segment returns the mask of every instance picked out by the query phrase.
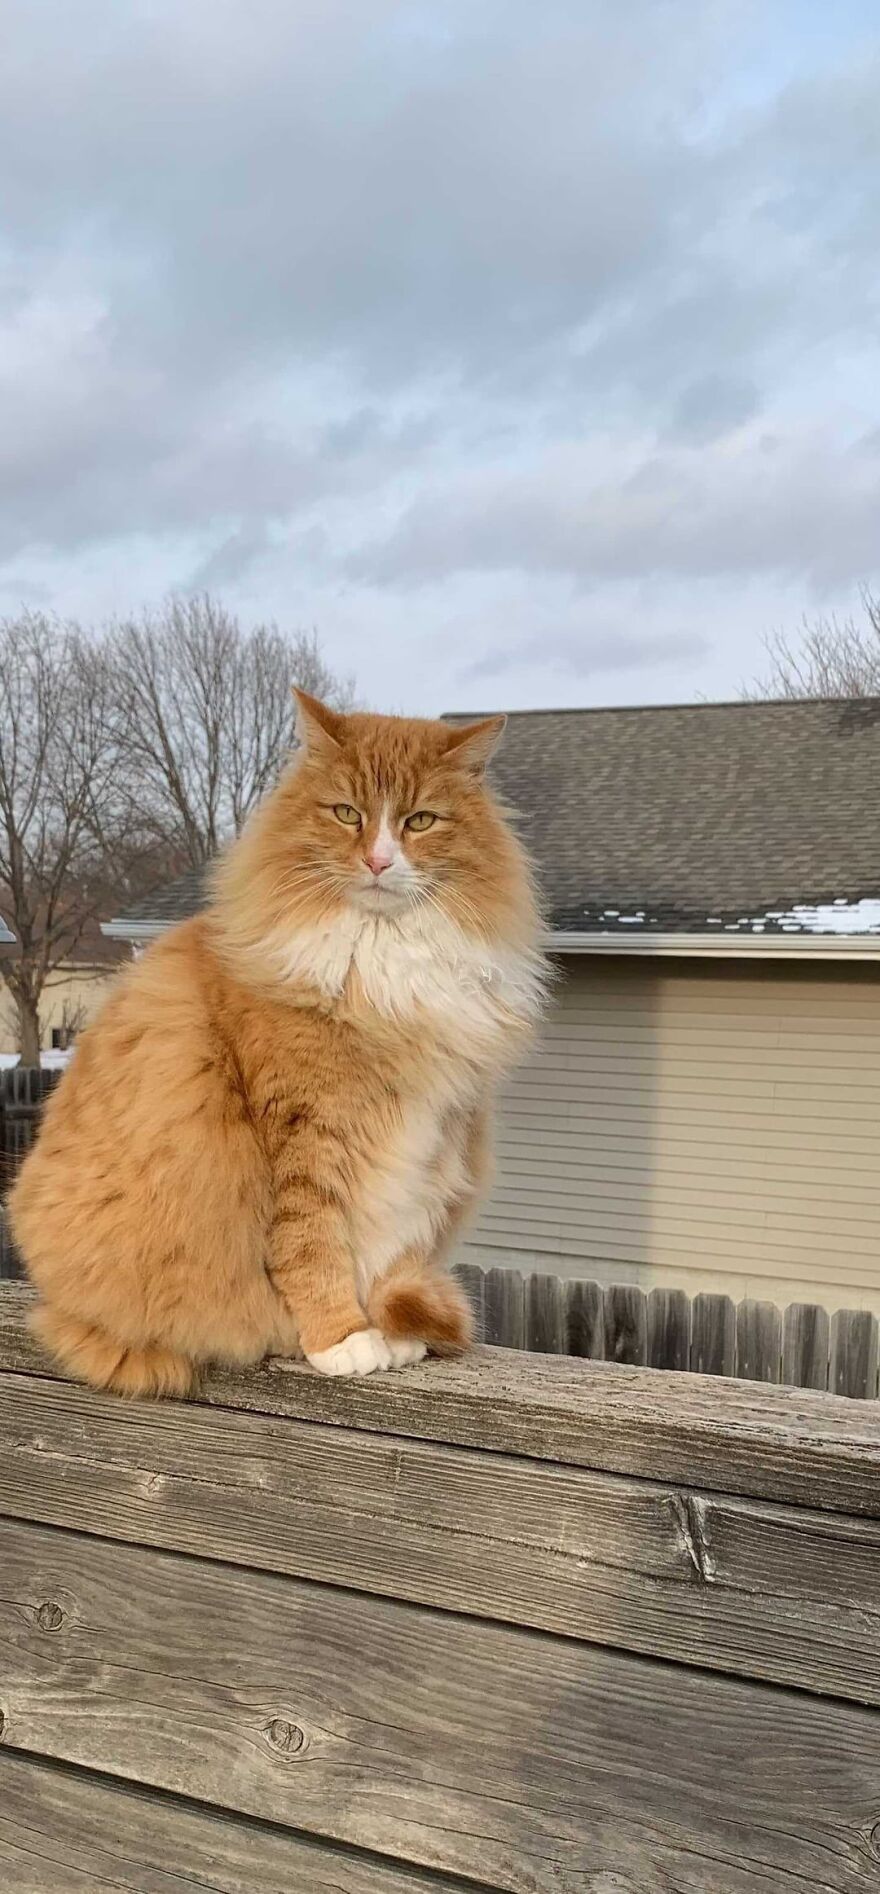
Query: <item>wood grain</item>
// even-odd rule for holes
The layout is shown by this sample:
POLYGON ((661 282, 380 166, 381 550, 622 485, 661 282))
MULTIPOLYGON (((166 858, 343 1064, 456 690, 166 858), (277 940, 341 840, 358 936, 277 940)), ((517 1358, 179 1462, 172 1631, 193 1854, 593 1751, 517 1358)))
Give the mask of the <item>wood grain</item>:
POLYGON ((474 1882, 421 1872, 244 1819, 237 1819, 181 1800, 85 1772, 42 1762, 0 1748, 0 1882, 4 1894, 116 1894, 193 1894, 194 1886, 211 1894, 473 1894, 474 1882))
MULTIPOLYGON (((688 1485, 695 1488, 803 1503, 806 1496, 816 1508, 880 1517, 880 1407, 874 1402, 853 1402, 817 1392, 689 1374, 666 1374, 608 1363, 479 1349, 457 1362, 430 1362, 404 1372, 351 1381, 332 1381, 295 1362, 274 1362, 249 1371, 216 1371, 205 1379, 201 1400, 211 1405, 437 1441, 688 1485)), ((0 1369, 59 1378, 28 1332, 24 1320, 31 1298, 20 1284, 0 1284, 0 1369)))
POLYGON ((0 1513, 330 1583, 880 1704, 880 1522, 718 1497, 663 1484, 340 1429, 163 1403, 120 1409, 118 1402, 74 1387, 0 1376, 0 1513))
POLYGON ((43 1528, 0 1524, 3 1741, 10 1748, 62 1759, 451 1875, 469 1876, 507 1894, 574 1894, 620 1887, 638 1894, 754 1894, 817 1887, 829 1894, 870 1894, 880 1872, 880 1719, 872 1712, 795 1692, 753 1685, 528 1632, 43 1528))

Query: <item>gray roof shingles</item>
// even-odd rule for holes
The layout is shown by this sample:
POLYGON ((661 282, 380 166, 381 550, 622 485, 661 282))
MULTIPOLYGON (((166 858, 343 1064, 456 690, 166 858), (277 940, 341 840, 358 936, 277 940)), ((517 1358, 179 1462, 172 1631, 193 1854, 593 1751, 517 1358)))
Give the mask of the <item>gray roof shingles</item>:
MULTIPOLYGON (((834 932, 822 919, 827 905, 880 898, 880 698, 515 712, 491 769, 494 786, 518 815, 520 831, 535 859, 550 921, 556 930, 597 933, 757 931, 834 932), (819 917, 793 914, 794 909, 822 908, 819 917)), ((193 871, 126 915, 125 920, 172 922, 194 911, 202 901, 200 871, 193 871)))

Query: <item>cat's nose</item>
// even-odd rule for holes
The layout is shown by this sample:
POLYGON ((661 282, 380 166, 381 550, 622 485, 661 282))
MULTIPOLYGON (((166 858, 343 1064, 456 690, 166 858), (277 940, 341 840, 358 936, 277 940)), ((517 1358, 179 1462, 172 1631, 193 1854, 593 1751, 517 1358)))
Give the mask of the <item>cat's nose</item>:
POLYGON ((365 853, 364 860, 373 875, 377 878, 388 868, 392 865, 393 856, 382 848, 375 847, 365 853))

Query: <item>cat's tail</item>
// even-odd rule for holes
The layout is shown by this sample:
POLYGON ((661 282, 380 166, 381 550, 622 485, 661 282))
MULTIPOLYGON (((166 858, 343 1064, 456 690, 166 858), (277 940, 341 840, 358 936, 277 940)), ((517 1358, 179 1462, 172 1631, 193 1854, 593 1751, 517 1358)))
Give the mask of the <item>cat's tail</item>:
POLYGON ((184 1356, 159 1345, 128 1346, 115 1340, 105 1331, 78 1318, 69 1316, 46 1304, 39 1303, 30 1318, 31 1328, 41 1343, 73 1377, 95 1387, 127 1396, 183 1396, 190 1392, 195 1378, 194 1364, 184 1356))
POLYGON ((472 1344, 474 1329, 473 1311, 467 1297, 456 1281, 444 1270, 404 1264, 394 1268, 374 1285, 368 1305, 370 1317, 388 1339, 417 1339, 425 1342, 432 1354, 456 1356, 472 1344))

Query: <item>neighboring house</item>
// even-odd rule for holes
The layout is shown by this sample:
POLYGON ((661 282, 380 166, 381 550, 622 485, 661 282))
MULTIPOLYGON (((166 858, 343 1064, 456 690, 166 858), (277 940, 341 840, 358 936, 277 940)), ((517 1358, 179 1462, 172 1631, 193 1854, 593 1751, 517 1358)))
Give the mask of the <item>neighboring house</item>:
MULTIPOLYGON (((108 979, 127 955, 122 944, 106 938, 98 926, 94 925, 87 930, 74 957, 49 975, 40 1000, 40 1045, 44 1053, 70 1043, 79 1029, 86 1025, 104 996, 108 979)), ((18 1030, 15 1003, 7 988, 0 986, 0 1055, 12 1055, 18 1047, 18 1030)))
MULTIPOLYGON (((522 832, 537 862, 559 976, 539 1047, 501 1099, 495 1188, 470 1237, 470 1256, 480 1262, 685 1289, 880 1308, 880 699, 514 713, 493 769, 494 785, 520 813, 522 832)), ((106 929, 113 937, 143 942, 199 904, 199 880, 189 877, 106 929)))

